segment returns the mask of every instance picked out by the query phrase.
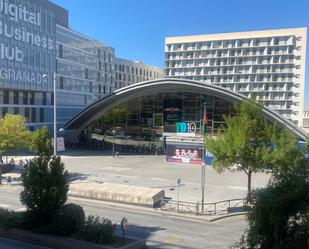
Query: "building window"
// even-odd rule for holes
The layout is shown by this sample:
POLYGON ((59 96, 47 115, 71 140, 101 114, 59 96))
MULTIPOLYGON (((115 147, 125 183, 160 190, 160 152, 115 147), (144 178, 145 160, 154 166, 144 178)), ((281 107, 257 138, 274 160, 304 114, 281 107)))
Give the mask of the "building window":
POLYGON ((92 92, 92 82, 89 82, 89 92, 92 92))
POLYGON ((8 112, 8 108, 7 107, 3 107, 2 110, 2 117, 6 117, 5 116, 8 112))
POLYGON ((30 94, 30 105, 34 105, 35 101, 35 94, 36 93, 32 92, 30 94))
POLYGON ((88 79, 89 73, 88 69, 86 67, 85 69, 85 79, 88 79))
POLYGON ((63 58, 63 45, 61 44, 59 44, 58 49, 58 54, 59 58, 63 58))
POLYGON ((43 92, 42 97, 42 104, 45 105, 47 104, 47 96, 46 92, 43 92))
POLYGON ((14 91, 14 95, 13 102, 14 100, 14 105, 18 105, 19 103, 19 93, 16 91, 14 91))
POLYGON ((27 123, 28 122, 30 114, 29 116, 29 109, 27 106, 25 109, 25 118, 27 119, 27 123))
POLYGON ((19 113, 19 108, 18 107, 14 107, 14 115, 20 114, 19 113))
POLYGON ((5 104, 9 104, 9 91, 4 90, 6 91, 4 91, 4 96, 3 103, 5 104))
POLYGON ((64 78, 65 77, 61 76, 59 78, 59 87, 60 89, 64 89, 64 78))
POLYGON ((27 92, 23 92, 23 103, 24 105, 28 105, 28 93, 27 92))
POLYGON ((44 114, 44 108, 40 108, 40 122, 43 123, 45 118, 45 114, 44 116, 45 112, 44 114))
POLYGON ((32 113, 31 118, 31 122, 34 123, 36 122, 36 108, 31 108, 31 115, 32 113))

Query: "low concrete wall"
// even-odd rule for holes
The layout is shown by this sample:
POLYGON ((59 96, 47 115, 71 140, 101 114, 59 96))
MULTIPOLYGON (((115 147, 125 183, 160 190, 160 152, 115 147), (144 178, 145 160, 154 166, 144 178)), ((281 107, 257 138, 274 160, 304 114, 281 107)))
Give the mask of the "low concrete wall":
MULTIPOLYGON (((0 236, 12 239, 31 243, 39 245, 53 248, 58 249, 115 249, 115 247, 107 246, 100 245, 80 240, 71 239, 69 238, 56 236, 48 235, 37 234, 22 230, 16 229, 6 229, 0 228, 0 236)), ((127 245, 116 248, 119 249, 142 249, 146 248, 146 240, 137 240, 127 245)))
POLYGON ((70 184, 69 191, 68 195, 79 197, 93 199, 131 204, 143 206, 149 206, 153 207, 157 204, 163 199, 165 194, 163 190, 159 189, 136 186, 124 185, 120 184, 108 183, 101 183, 78 182, 74 182, 70 184))

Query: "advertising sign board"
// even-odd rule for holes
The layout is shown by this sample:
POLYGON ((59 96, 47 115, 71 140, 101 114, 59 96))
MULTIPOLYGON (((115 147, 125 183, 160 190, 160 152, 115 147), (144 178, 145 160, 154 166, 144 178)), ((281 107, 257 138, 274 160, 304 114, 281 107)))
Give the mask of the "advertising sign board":
POLYGON ((202 156, 203 150, 202 146, 198 145, 190 145, 172 144, 168 144, 166 148, 166 160, 170 162, 186 163, 195 164, 201 164, 202 162, 202 156))

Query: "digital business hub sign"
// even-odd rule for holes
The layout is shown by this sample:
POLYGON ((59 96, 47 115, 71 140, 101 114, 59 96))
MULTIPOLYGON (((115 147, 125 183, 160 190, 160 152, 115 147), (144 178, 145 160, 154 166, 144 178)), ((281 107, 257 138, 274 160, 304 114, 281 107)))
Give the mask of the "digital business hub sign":
POLYGON ((22 0, 0 0, 0 58, 1 62, 0 67, 0 80, 16 84, 25 83, 29 85, 36 86, 43 83, 47 88, 47 79, 43 77, 43 74, 51 73, 52 69, 55 65, 55 27, 53 14, 49 11, 42 8, 28 1, 22 0))

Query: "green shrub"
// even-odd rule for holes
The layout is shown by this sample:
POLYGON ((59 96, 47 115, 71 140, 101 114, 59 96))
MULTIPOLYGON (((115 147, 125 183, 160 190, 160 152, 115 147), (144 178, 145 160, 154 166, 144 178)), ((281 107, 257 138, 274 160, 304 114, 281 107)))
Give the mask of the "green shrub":
POLYGON ((81 206, 74 204, 65 204, 59 211, 52 219, 51 223, 52 233, 63 236, 68 236, 77 232, 81 229, 84 224, 85 220, 85 216, 83 208, 81 206))
POLYGON ((112 243, 114 240, 115 223, 114 225, 111 221, 111 220, 90 215, 87 219, 79 232, 79 237, 85 240, 100 244, 112 243))
POLYGON ((16 222, 16 213, 13 211, 5 209, 0 208, 0 226, 4 228, 12 228, 16 222))
POLYGON ((4 228, 14 228, 27 229, 31 229, 31 227, 35 226, 36 222, 35 218, 32 216, 30 212, 15 212, 11 210, 1 209, 0 210, 0 226, 4 228))
POLYGON ((27 173, 22 176, 24 190, 20 194, 21 201, 24 206, 36 216, 41 225, 50 224, 52 218, 65 203, 67 199, 68 186, 67 175, 60 157, 54 157, 50 158, 45 156, 39 156, 30 161, 27 173))
POLYGON ((64 165, 59 156, 52 157, 52 151, 51 140, 48 134, 48 129, 44 127, 35 131, 31 139, 31 149, 36 156, 29 163, 27 172, 23 175, 22 179, 23 183, 22 184, 24 188, 20 195, 21 203, 27 207, 27 210, 31 211, 36 216, 40 226, 44 226, 51 223, 51 218, 56 214, 59 209, 63 207, 66 202, 68 189, 67 173, 65 170, 64 165))

